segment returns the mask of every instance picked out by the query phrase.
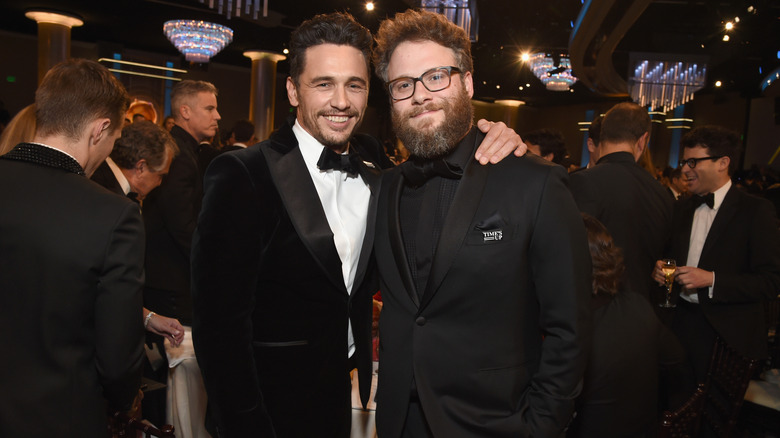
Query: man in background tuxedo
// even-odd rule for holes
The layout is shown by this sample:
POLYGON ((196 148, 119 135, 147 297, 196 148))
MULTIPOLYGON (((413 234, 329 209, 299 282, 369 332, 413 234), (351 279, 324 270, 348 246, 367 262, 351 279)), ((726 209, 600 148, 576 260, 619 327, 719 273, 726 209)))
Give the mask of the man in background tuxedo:
MULTIPOLYGON (((780 289, 780 239, 773 205, 769 201, 745 193, 733 186, 731 180, 739 154, 739 137, 737 133, 717 126, 706 126, 694 129, 682 137, 683 159, 679 161, 692 195, 676 205, 670 254, 678 264, 675 281, 682 286, 675 310, 673 327, 687 353, 692 373, 687 389, 689 394, 694 384, 705 380, 715 338, 719 336, 730 346, 747 357, 759 359, 767 357, 767 332, 763 306, 763 300, 775 299, 780 289)), ((664 284, 660 259, 656 264, 653 277, 660 284, 664 284)))
POLYGON ((571 419, 584 370, 589 341, 590 258, 583 222, 566 185, 566 169, 535 156, 509 158, 491 167, 479 166, 472 157, 484 136, 472 126, 473 69, 468 34, 439 14, 410 10, 380 24, 374 60, 378 76, 388 84, 394 130, 411 154, 410 160, 384 175, 377 208, 375 249, 384 307, 380 318, 380 368, 377 395, 377 429, 382 438, 415 437, 558 437, 571 419))
MULTIPOLYGON (((204 204, 193 243, 194 342, 220 437, 348 437, 350 433, 350 370, 358 368, 362 402, 368 401, 371 379, 371 338, 372 296, 378 289, 371 252, 381 169, 391 165, 379 142, 368 136, 354 133, 365 113, 369 84, 370 32, 345 13, 314 16, 293 32, 290 44, 290 76, 287 80, 288 99, 297 109, 295 120, 289 120, 260 145, 218 156, 206 173, 204 204)), ((507 154, 521 141, 513 131, 504 129, 495 131, 491 145, 507 154)))
POLYGON ((37 130, 33 142, 20 144, 0 159, 0 202, 4 207, 0 222, 0 340, 6 353, 0 372, 0 435, 7 438, 69 436, 106 437, 107 409, 128 410, 139 391, 143 350, 142 297, 143 275, 143 226, 138 206, 90 181, 86 178, 106 159, 122 129, 123 115, 131 101, 123 86, 106 68, 92 61, 72 59, 54 66, 42 80, 35 97, 37 130))
POLYGON ((255 126, 250 120, 238 120, 232 130, 230 138, 230 144, 222 149, 225 152, 242 149, 254 144, 256 143, 255 132, 255 126))
POLYGON ((149 121, 140 121, 125 126, 122 130, 122 135, 115 143, 112 152, 93 174, 91 179, 106 188, 118 194, 127 196, 135 201, 142 201, 152 190, 160 185, 167 174, 173 159, 178 153, 178 147, 169 133, 162 128, 149 121))
POLYGON ((596 218, 605 225, 613 237, 615 244, 623 250, 626 268, 623 283, 628 291, 641 294, 655 303, 659 299, 654 295, 658 289, 654 283, 648 279, 654 268, 655 261, 663 256, 662 252, 671 232, 672 201, 662 185, 636 162, 642 154, 648 143, 651 123, 647 110, 631 102, 616 104, 606 113, 601 123, 597 150, 598 160, 596 166, 571 175, 570 189, 580 210, 596 218))

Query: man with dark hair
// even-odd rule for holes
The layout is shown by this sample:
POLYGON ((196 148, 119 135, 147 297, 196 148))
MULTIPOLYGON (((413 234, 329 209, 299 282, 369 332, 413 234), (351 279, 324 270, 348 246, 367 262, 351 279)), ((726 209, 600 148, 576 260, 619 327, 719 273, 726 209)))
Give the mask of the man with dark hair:
POLYGON ((256 142, 255 135, 255 126, 250 120, 239 120, 233 127, 229 140, 230 142, 229 146, 224 147, 222 150, 226 152, 245 148, 255 143, 256 142))
POLYGON ((377 431, 382 438, 415 437, 558 437, 571 419, 584 370, 589 341, 590 258, 583 223, 566 185, 566 170, 535 156, 509 158, 491 167, 481 166, 471 157, 484 136, 472 125, 473 74, 469 39, 465 31, 438 14, 409 10, 381 23, 374 58, 377 74, 387 83, 394 130, 411 154, 409 160, 383 177, 377 210, 375 252, 380 275, 383 307, 380 323, 380 371, 377 406, 377 431))
POLYGON ((684 198, 688 193, 687 181, 685 179, 682 173, 682 167, 678 167, 673 169, 669 173, 669 182, 668 189, 674 200, 680 200, 684 198))
POLYGON ((624 252, 626 268, 624 282, 627 291, 641 294, 655 303, 658 299, 654 293, 659 290, 653 282, 648 279, 656 260, 660 259, 671 232, 672 201, 662 185, 636 163, 648 144, 651 122, 646 110, 635 103, 625 102, 616 105, 606 113, 601 124, 599 141, 595 149, 599 158, 596 166, 571 175, 570 189, 580 210, 596 218, 606 226, 616 243, 624 252))
MULTIPOLYGON (((682 137, 683 159, 679 161, 692 196, 676 205, 670 254, 678 264, 675 281, 682 286, 676 304, 673 327, 688 355, 691 376, 684 391, 705 380, 715 338, 720 337, 733 349, 750 358, 761 359, 767 356, 766 324, 763 308, 764 300, 775 299, 780 288, 780 234, 777 228, 774 207, 767 200, 750 195, 732 186, 731 180, 739 155, 739 138, 737 133, 717 126, 705 126, 694 129, 682 137)), ((658 260, 653 275, 655 280, 663 284, 663 274, 658 260)))
MULTIPOLYGON (((371 338, 372 296, 378 289, 371 253, 380 170, 390 165, 378 141, 368 136, 355 133, 367 106, 370 52, 373 41, 369 31, 348 14, 336 13, 316 16, 300 25, 292 34, 290 46, 290 76, 286 83, 290 103, 297 108, 296 116, 255 147, 223 154, 214 160, 206 175, 204 204, 193 243, 194 342, 220 437, 348 437, 350 433, 350 370, 358 368, 362 402, 368 401, 371 379, 371 338)), ((511 131, 499 132, 493 146, 510 145, 512 151, 520 139, 511 131)))
POLYGON ((164 176, 168 173, 172 160, 178 153, 178 147, 169 133, 162 128, 149 121, 140 121, 125 126, 122 131, 122 136, 115 142, 114 147, 110 155, 98 168, 90 178, 115 193, 124 195, 141 202, 152 190, 160 185, 164 176))
POLYGON ((562 164, 564 160, 568 155, 563 135, 558 131, 554 131, 547 129, 540 129, 524 134, 522 137, 527 146, 529 151, 547 160, 557 164, 562 164))
POLYGON ((106 68, 92 61, 74 59, 55 65, 45 76, 36 93, 37 131, 31 143, 21 143, 0 158, 0 203, 5 206, 0 221, 0 341, 8 354, 0 371, 0 434, 8 438, 68 436, 105 437, 107 428, 106 404, 112 410, 128 410, 140 387, 143 348, 142 297, 143 275, 143 225, 137 205, 110 192, 87 179, 110 152, 121 131, 122 121, 130 100, 123 86, 106 68))

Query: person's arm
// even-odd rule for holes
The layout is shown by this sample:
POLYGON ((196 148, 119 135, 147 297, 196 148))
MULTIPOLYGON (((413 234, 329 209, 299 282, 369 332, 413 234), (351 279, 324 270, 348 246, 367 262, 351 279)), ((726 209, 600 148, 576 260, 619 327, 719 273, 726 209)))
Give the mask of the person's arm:
POLYGON ((213 161, 206 174, 204 200, 193 242, 192 259, 193 323, 193 342, 214 418, 223 437, 276 436, 261 395, 252 343, 253 337, 253 314, 264 231, 271 228, 262 219, 262 211, 269 208, 270 201, 258 196, 255 184, 243 162, 231 154, 223 154, 213 161))
POLYGON ((185 257, 190 258, 190 253, 193 233, 196 226, 198 213, 201 203, 200 194, 197 188, 200 175, 196 158, 190 152, 182 150, 172 161, 169 171, 161 185, 153 191, 156 206, 165 224, 165 228, 172 237, 178 248, 185 257))
POLYGON ((591 291, 591 260, 583 221, 565 184, 566 172, 563 167, 555 166, 550 170, 539 205, 538 215, 534 225, 529 256, 532 278, 540 308, 540 324, 544 333, 541 358, 538 371, 532 378, 527 396, 529 407, 523 416, 534 436, 558 436, 570 421, 574 410, 574 400, 579 394, 591 343, 591 318, 589 306, 591 291))
POLYGON ((184 337, 184 329, 178 320, 160 315, 145 308, 143 308, 143 319, 145 329, 151 332, 164 337, 168 339, 173 346, 178 346, 182 341, 184 337))
POLYGON ((96 336, 95 343, 96 366, 106 399, 113 410, 129 411, 140 386, 144 352, 143 346, 144 338, 142 320, 138 316, 143 306, 142 302, 144 246, 144 231, 140 212, 136 204, 128 202, 117 222, 106 250, 106 257, 100 277, 94 312, 96 336))
POLYGON ((483 165, 490 163, 494 164, 499 162, 512 153, 519 157, 524 155, 527 151, 527 147, 517 133, 502 122, 493 123, 480 118, 476 126, 486 135, 475 153, 475 158, 483 165))

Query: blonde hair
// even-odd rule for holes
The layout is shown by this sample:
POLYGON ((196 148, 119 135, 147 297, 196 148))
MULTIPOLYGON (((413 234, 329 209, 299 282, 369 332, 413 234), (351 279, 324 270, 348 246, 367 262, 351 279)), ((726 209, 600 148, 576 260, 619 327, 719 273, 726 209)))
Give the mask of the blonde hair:
POLYGON ((4 155, 12 149, 19 143, 32 141, 35 135, 36 127, 36 109, 35 104, 30 104, 17 113, 15 117, 8 124, 0 136, 0 155, 4 155))

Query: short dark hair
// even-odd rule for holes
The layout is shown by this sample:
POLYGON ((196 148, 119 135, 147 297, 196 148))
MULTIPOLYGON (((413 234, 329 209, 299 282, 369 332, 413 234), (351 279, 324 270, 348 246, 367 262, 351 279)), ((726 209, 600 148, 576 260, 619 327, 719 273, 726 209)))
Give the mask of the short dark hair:
POLYGON ((625 269, 622 252, 620 248, 616 246, 610 234, 604 225, 594 217, 582 212, 583 221, 585 225, 592 262, 592 282, 593 294, 615 295, 619 290, 623 273, 625 269))
POLYGON ((554 131, 547 129, 539 129, 522 135, 523 142, 530 143, 539 146, 541 157, 553 154, 552 162, 558 164, 562 164, 568 153, 566 147, 563 135, 558 131, 554 131))
POLYGON ((740 137, 738 133, 732 130, 713 125, 708 125, 696 128, 685 134, 681 139, 680 143, 683 149, 687 148, 702 147, 707 148, 710 156, 728 156, 730 160, 728 171, 729 175, 733 175, 737 165, 737 161, 740 149, 740 137))
POLYGON ((600 142, 635 142, 646 133, 650 131, 651 124, 651 120, 646 109, 632 102, 623 102, 612 107, 605 115, 602 122, 600 130, 600 142))
POLYGON ((597 115, 593 120, 590 125, 588 129, 588 136, 593 142, 595 146, 599 146, 598 145, 600 141, 600 136, 601 126, 603 119, 603 115, 597 115))
POLYGON ((255 125, 251 121, 247 120, 238 120, 232 129, 232 133, 236 141, 244 143, 250 140, 253 136, 255 132, 255 125))
POLYGON ((308 48, 323 44, 345 45, 353 47, 361 51, 365 59, 367 71, 371 71, 369 65, 373 41, 370 31, 356 21, 351 14, 339 12, 317 15, 312 18, 303 22, 292 32, 289 47, 290 76, 296 85, 305 67, 305 53, 308 48))
POLYGON ((373 56, 376 74, 384 81, 388 82, 387 70, 390 58, 399 44, 408 41, 431 41, 453 50, 456 58, 457 66, 462 73, 469 72, 473 73, 473 64, 471 52, 471 43, 469 37, 463 29, 449 21, 441 14, 426 11, 409 10, 396 14, 393 19, 387 19, 382 22, 376 36, 376 45, 373 56))
POLYGON ((133 169, 141 159, 145 159, 149 167, 154 171, 160 171, 169 153, 172 158, 178 153, 179 149, 169 132, 163 128, 150 121, 143 120, 128 125, 123 128, 121 137, 115 141, 114 147, 110 155, 113 161, 120 167, 124 169, 133 169))
POLYGON ((124 114, 130 105, 130 97, 122 84, 103 66, 94 61, 82 59, 69 59, 54 66, 45 75, 35 94, 37 133, 42 136, 63 135, 75 140, 80 137, 86 124, 98 118, 109 118, 112 131, 122 128, 124 114))

